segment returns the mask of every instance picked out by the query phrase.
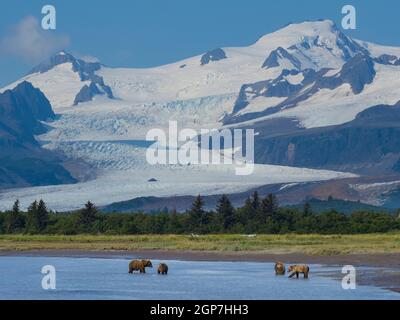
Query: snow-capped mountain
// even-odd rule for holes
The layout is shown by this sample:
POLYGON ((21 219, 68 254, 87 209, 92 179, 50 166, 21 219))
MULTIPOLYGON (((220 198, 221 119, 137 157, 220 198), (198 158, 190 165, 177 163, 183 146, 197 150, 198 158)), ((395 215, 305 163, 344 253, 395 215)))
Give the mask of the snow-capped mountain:
MULTIPOLYGON (((126 200, 135 196, 152 195, 156 191, 161 194, 166 186, 161 183, 148 185, 148 179, 162 177, 166 180, 171 179, 183 168, 168 168, 168 173, 146 166, 143 153, 143 145, 136 143, 144 140, 148 130, 154 128, 167 128, 170 120, 177 121, 180 128, 255 128, 257 133, 256 144, 256 160, 261 166, 270 164, 354 172, 358 174, 368 171, 363 169, 379 166, 380 174, 397 174, 395 165, 400 158, 397 141, 392 141, 397 124, 390 120, 391 110, 397 110, 400 99, 400 48, 380 46, 348 37, 329 19, 289 25, 278 31, 264 36, 248 47, 218 48, 179 62, 147 69, 109 67, 97 62, 84 61, 64 51, 60 52, 35 68, 20 80, 1 90, 11 89, 25 80, 43 92, 59 117, 49 124, 52 129, 38 137, 46 149, 61 152, 71 158, 83 160, 96 169, 100 180, 124 183, 128 171, 132 174, 144 173, 142 188, 126 188, 130 196, 120 191, 109 202, 126 200), (372 129, 371 120, 380 109, 376 105, 389 110, 372 129), (368 152, 368 141, 363 141, 360 132, 374 141, 374 154, 368 152), (352 157, 347 157, 355 147, 359 152, 352 157), (343 150, 340 157, 333 156, 343 150), (315 143, 310 145, 310 136, 315 143)), ((199 167, 183 169, 193 178, 198 173, 198 180, 188 181, 162 195, 234 192, 276 182, 288 182, 311 181, 354 176, 340 173, 302 170, 303 178, 290 178, 294 171, 268 166, 259 168, 264 176, 234 184, 229 189, 222 185, 232 182, 227 173, 221 173, 221 187, 215 187, 216 169, 199 167), (281 172, 281 178, 267 181, 272 172, 281 172)), ((10 200, 16 196, 22 198, 28 190, 2 197, 10 200)), ((50 190, 39 191, 34 189, 27 192, 32 195, 50 190)), ((89 182, 84 188, 94 188, 89 182)), ((61 197, 57 192, 52 198, 61 197)))
MULTIPOLYGON (((367 85, 372 84, 376 75, 373 59, 365 54, 360 53, 350 59, 338 70, 324 68, 318 71, 311 69, 305 69, 301 70, 295 69, 284 69, 277 79, 258 82, 253 84, 243 86, 236 101, 231 119, 226 119, 226 121, 241 122, 251 119, 257 119, 267 115, 284 116, 281 111, 289 112, 288 110, 295 108, 303 103, 309 103, 310 99, 315 98, 320 91, 339 92, 345 90, 347 97, 353 97, 359 95, 367 85), (267 107, 263 107, 263 100, 257 102, 262 109, 246 108, 256 100, 274 98, 281 99, 279 103, 275 103, 267 107)), ((302 118, 300 114, 297 118, 301 119, 305 123, 308 119, 302 118)), ((341 124, 331 122, 335 119, 326 119, 333 124, 341 124)), ((367 102, 360 101, 362 104, 367 102)))
POLYGON ((136 105, 140 110, 142 105, 159 104, 161 108, 177 104, 182 106, 203 98, 204 104, 199 100, 197 108, 207 107, 211 96, 220 105, 215 111, 213 125, 218 124, 223 116, 227 116, 226 122, 239 122, 244 120, 271 117, 294 117, 301 120, 302 125, 309 128, 343 123, 354 119, 356 115, 364 109, 379 104, 395 104, 400 98, 395 90, 388 90, 387 86, 396 87, 398 78, 400 49, 378 46, 351 39, 338 29, 333 22, 326 20, 289 25, 278 31, 260 38, 256 43, 248 47, 236 48, 218 48, 198 56, 164 66, 146 69, 118 68, 109 68, 97 62, 86 62, 65 52, 61 52, 35 68, 25 77, 18 82, 25 80, 30 82, 45 93, 57 113, 78 104, 91 101, 96 97, 104 95, 110 99, 119 99, 112 105, 136 105), (316 110, 321 101, 325 103, 335 97, 328 107, 316 110), (235 104, 230 101, 239 97, 235 104))

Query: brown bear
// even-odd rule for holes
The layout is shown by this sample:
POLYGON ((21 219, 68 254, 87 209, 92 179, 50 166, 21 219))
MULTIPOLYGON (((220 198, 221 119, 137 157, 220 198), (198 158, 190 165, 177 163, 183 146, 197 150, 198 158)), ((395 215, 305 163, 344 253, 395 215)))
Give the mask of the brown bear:
POLYGON ((286 271, 284 263, 280 262, 276 262, 275 267, 275 271, 276 275, 285 275, 286 271))
POLYGON ((164 263, 160 263, 158 267, 157 273, 159 274, 166 275, 168 274, 168 266, 164 263))
POLYGON ((130 262, 129 267, 129 273, 133 273, 133 271, 140 271, 140 273, 146 273, 145 268, 148 267, 152 268, 153 267, 151 261, 149 260, 134 260, 130 262))
POLYGON ((288 277, 290 278, 294 277, 296 275, 297 280, 299 278, 299 274, 302 273, 304 274, 304 278, 308 278, 309 272, 309 267, 306 265, 293 265, 288 268, 288 272, 292 272, 292 274, 288 277))

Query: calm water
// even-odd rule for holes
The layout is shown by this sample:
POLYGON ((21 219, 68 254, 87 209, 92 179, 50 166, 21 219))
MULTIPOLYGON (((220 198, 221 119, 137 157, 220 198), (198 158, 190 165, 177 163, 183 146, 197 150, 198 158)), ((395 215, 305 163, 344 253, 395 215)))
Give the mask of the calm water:
MULTIPOLYGON (((63 258, 29 257, 0 257, 0 299, 163 299, 300 299, 400 299, 400 294, 374 287, 358 286, 356 290, 347 291, 342 289, 340 281, 334 280, 322 275, 321 272, 333 272, 341 269, 312 266, 309 280, 298 280, 285 277, 275 277, 273 270, 273 264, 263 263, 231 262, 201 262, 167 261, 170 268, 169 276, 157 276, 156 268, 148 269, 147 275, 127 274, 129 260, 123 259, 63 258), (52 291, 43 290, 41 286, 42 278, 41 270, 44 265, 53 265, 57 272, 57 289, 52 291)), ((153 260, 153 266, 157 265, 159 261, 153 260)))

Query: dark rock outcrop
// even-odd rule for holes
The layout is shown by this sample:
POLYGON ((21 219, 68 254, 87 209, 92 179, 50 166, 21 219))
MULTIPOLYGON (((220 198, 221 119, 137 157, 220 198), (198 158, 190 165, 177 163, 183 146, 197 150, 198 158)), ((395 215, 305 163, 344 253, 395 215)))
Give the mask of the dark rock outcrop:
POLYGON ((368 55, 359 54, 347 61, 343 66, 341 70, 337 75, 323 78, 316 84, 316 88, 313 90, 324 89, 322 88, 334 89, 340 86, 345 83, 347 83, 351 85, 354 94, 358 94, 362 92, 365 86, 372 83, 376 74, 374 67, 374 62, 368 55))
POLYGON ((384 54, 374 59, 374 61, 380 64, 388 65, 399 66, 400 64, 400 58, 397 58, 399 57, 392 55, 384 54))
POLYGON ((100 70, 102 66, 99 62, 88 62, 81 59, 77 59, 72 55, 66 52, 62 51, 55 55, 50 58, 33 69, 31 71, 29 74, 38 73, 44 73, 49 71, 58 65, 66 63, 71 63, 73 71, 79 74, 81 81, 89 81, 91 82, 90 86, 85 85, 78 94, 75 100, 75 105, 80 102, 84 102, 92 100, 93 96, 99 94, 106 94, 108 98, 113 99, 114 97, 113 93, 110 87, 105 84, 103 77, 96 74, 96 71, 100 70), (90 100, 82 99, 82 97, 88 97, 88 89, 90 89, 91 95, 90 100), (95 86, 97 89, 96 91, 95 86))
POLYGON ((227 59, 226 53, 221 48, 217 48, 204 54, 201 58, 201 65, 206 65, 210 63, 212 61, 219 61, 225 59, 227 59))
MULTIPOLYGON (((242 86, 233 109, 233 117, 224 119, 225 123, 229 120, 233 120, 235 119, 234 115, 245 107, 252 101, 250 100, 261 96, 266 97, 277 97, 290 99, 290 97, 294 95, 306 86, 316 81, 327 72, 327 68, 316 72, 312 69, 306 69, 302 71, 294 70, 286 70, 285 68, 277 79, 258 82, 253 84, 246 84, 242 86), (291 83, 287 78, 289 76, 295 76, 298 75, 302 75, 303 79, 300 83, 296 84, 291 83)), ((256 113, 245 116, 250 117, 256 116, 260 113, 256 113)), ((240 118, 241 122, 245 118, 240 118)), ((275 111, 275 108, 271 109, 275 111)))
POLYGON ((63 160, 60 156, 41 148, 39 144, 35 139, 35 135, 43 133, 47 130, 46 126, 40 121, 54 120, 55 116, 48 100, 40 90, 35 88, 28 82, 23 82, 12 90, 8 90, 0 95, 0 188, 18 187, 38 185, 45 185, 77 182, 62 165, 63 160))
POLYGON ((90 101, 97 95, 103 95, 107 93, 105 92, 100 89, 99 88, 97 84, 93 82, 91 82, 89 86, 85 84, 75 98, 74 103, 74 105, 79 105, 77 104, 90 101))
POLYGON ((28 82, 24 81, 12 90, 8 90, 1 94, 0 95, 0 128, 2 128, 2 133, 0 136, 4 136, 6 134, 15 138, 23 140, 34 141, 33 135, 42 133, 45 131, 45 127, 40 121, 50 120, 55 118, 55 115, 52 110, 50 103, 41 91, 35 88, 28 82))
POLYGON ((81 59, 77 59, 72 55, 66 52, 61 51, 40 64, 31 70, 28 74, 40 73, 44 73, 49 71, 58 65, 66 63, 71 63, 73 67, 73 71, 79 73, 81 80, 85 81, 90 79, 96 71, 100 70, 102 65, 98 62, 87 62, 81 59))
POLYGON ((337 34, 337 38, 336 45, 340 48, 343 53, 343 58, 347 61, 354 57, 355 55, 360 54, 365 55, 369 55, 369 53, 367 49, 360 45, 355 41, 346 36, 343 32, 338 29, 337 26, 334 26, 335 31, 337 34))
POLYGON ((346 62, 338 73, 331 76, 325 76, 330 69, 323 69, 316 71, 310 69, 306 69, 302 71, 294 70, 284 70, 279 77, 273 80, 263 81, 252 84, 247 84, 242 87, 234 106, 232 114, 228 115, 224 118, 224 124, 228 124, 237 123, 276 113, 284 109, 292 108, 296 106, 301 102, 307 100, 322 89, 328 89, 333 90, 345 84, 349 84, 354 94, 358 94, 362 92, 365 86, 372 83, 375 77, 376 73, 373 59, 366 55, 362 54, 358 54, 346 62), (264 111, 237 116, 237 112, 243 109, 255 98, 260 96, 269 97, 288 97, 284 101, 264 111), (292 84, 285 78, 289 75, 296 75, 300 73, 303 73, 304 79, 300 84, 292 84))
POLYGON ((272 68, 280 66, 279 61, 285 59, 291 63, 296 69, 301 69, 301 62, 282 47, 280 47, 273 51, 272 51, 263 64, 262 67, 268 69, 268 68, 272 68))

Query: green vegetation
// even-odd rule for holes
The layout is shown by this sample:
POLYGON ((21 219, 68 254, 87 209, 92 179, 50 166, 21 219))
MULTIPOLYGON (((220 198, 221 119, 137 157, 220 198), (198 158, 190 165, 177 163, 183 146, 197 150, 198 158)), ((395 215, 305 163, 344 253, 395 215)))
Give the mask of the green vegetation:
POLYGON ((0 212, 0 234, 26 234, 35 235, 39 234, 54 235, 100 234, 113 235, 156 234, 302 234, 358 234, 394 232, 400 229, 400 219, 393 214, 383 212, 357 211, 349 215, 332 210, 321 213, 314 213, 311 207, 307 202, 302 209, 279 207, 276 197, 271 194, 262 199, 257 192, 247 199, 243 207, 235 209, 227 196, 222 196, 215 211, 208 211, 204 209, 203 199, 199 196, 195 199, 191 209, 184 213, 170 212, 161 212, 149 215, 141 212, 124 214, 120 213, 105 214, 100 211, 89 201, 82 210, 66 213, 56 213, 47 209, 46 205, 42 200, 33 202, 29 207, 27 212, 21 212, 18 199, 10 212, 0 212))
POLYGON ((400 253, 400 232, 395 233, 352 235, 298 235, 294 234, 278 235, 259 235, 255 236, 241 235, 201 235, 197 236, 185 235, 81 235, 74 236, 56 235, 0 235, 0 251, 54 250, 106 251, 121 251, 154 250, 208 252, 226 253, 244 255, 249 253, 258 254, 278 254, 297 253, 313 255, 364 254, 400 253))
MULTIPOLYGON (((353 212, 360 211, 364 211, 386 212, 391 213, 393 210, 386 208, 379 207, 366 204, 360 202, 340 200, 341 199, 335 199, 330 197, 326 200, 322 200, 310 198, 307 202, 312 208, 313 212, 320 213, 326 212, 331 210, 335 210, 342 213, 349 214, 353 212)), ((304 206, 302 204, 290 206, 291 208, 295 208, 300 210, 304 206)))

